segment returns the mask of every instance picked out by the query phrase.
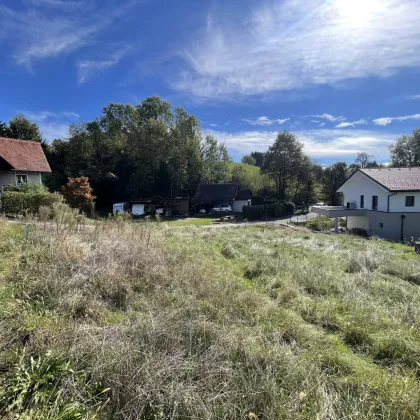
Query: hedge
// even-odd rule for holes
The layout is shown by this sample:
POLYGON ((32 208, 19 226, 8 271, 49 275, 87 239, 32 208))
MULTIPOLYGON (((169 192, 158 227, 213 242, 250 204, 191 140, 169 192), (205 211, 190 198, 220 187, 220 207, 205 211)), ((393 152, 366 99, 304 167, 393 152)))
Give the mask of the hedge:
POLYGON ((59 194, 55 193, 44 192, 38 193, 34 192, 26 193, 14 191, 4 191, 1 196, 2 212, 7 215, 13 215, 29 213, 33 214, 37 214, 41 206, 51 206, 56 203, 63 201, 63 197, 59 194))
POLYGON ((243 206, 243 215, 245 219, 252 220, 264 220, 270 218, 276 218, 286 216, 290 216, 294 214, 295 207, 294 203, 288 202, 276 202, 276 203, 248 206, 243 206))

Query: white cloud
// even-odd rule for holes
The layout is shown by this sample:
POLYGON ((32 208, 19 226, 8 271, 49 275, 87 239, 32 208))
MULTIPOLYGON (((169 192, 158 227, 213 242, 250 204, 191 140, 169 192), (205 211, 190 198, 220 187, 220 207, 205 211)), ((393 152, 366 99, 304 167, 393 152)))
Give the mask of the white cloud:
POLYGON ((108 69, 118 64, 121 59, 126 55, 131 48, 130 46, 129 46, 111 54, 107 59, 101 60, 82 60, 77 63, 78 71, 78 83, 82 84, 91 79, 92 79, 95 74, 99 72, 103 72, 108 69))
POLYGON ((211 99, 234 100, 248 96, 296 89, 317 85, 336 85, 349 79, 371 77, 387 77, 397 73, 402 68, 412 68, 420 65, 420 26, 417 19, 420 14, 420 2, 416 0, 283 0, 274 0, 265 2, 254 2, 252 10, 245 10, 246 16, 232 17, 222 8, 212 15, 202 27, 201 32, 191 36, 191 43, 180 52, 188 66, 171 82, 175 88, 201 100, 211 99))
POLYGON ((30 112, 22 112, 26 117, 33 121, 38 122, 44 121, 48 119, 68 119, 72 120, 81 118, 80 117, 78 113, 73 112, 65 112, 67 111, 59 112, 42 111, 40 112, 32 112, 28 111, 30 112))
POLYGON ((354 127, 358 125, 362 125, 367 124, 367 121, 365 119, 361 119, 353 122, 343 122, 337 125, 336 128, 347 128, 354 127))
MULTIPOLYGON (((73 52, 93 42, 94 36, 130 10, 139 0, 131 0, 122 5, 117 5, 114 9, 102 8, 99 12, 93 13, 90 2, 84 2, 83 7, 73 10, 71 14, 63 7, 57 7, 55 13, 47 12, 48 8, 36 7, 29 7, 23 10, 14 10, 0 4, 0 26, 5 37, 9 39, 14 49, 13 56, 17 64, 22 65, 31 71, 33 61, 57 56, 73 52)), ((58 6, 67 2, 55 0, 35 0, 35 3, 54 3, 58 6)))
POLYGON ((330 114, 325 113, 321 115, 310 115, 310 117, 323 119, 327 120, 331 122, 336 122, 345 121, 346 119, 345 117, 341 116, 336 117, 330 114))
POLYGON ((372 120, 375 125, 383 126, 386 126, 390 124, 394 121, 403 122, 401 121, 414 120, 420 120, 420 114, 415 114, 413 115, 397 117, 384 117, 372 120))
POLYGON ((324 123, 321 123, 320 122, 319 127, 323 127, 327 124, 324 123))
POLYGON ((271 119, 265 116, 261 116, 254 120, 250 119, 244 119, 242 120, 252 125, 265 126, 269 126, 276 123, 281 125, 290 120, 290 118, 280 119, 271 119))
POLYGON ((420 94, 416 94, 418 95, 412 95, 406 96, 406 99, 409 100, 416 100, 420 99, 420 94))
POLYGON ((47 141, 51 141, 58 138, 63 139, 67 137, 70 123, 78 121, 80 117, 77 113, 69 111, 52 112, 50 111, 41 111, 37 112, 31 111, 21 111, 20 113, 24 114, 27 118, 35 122, 39 125, 41 132, 47 141))
MULTIPOLYGON (((313 130, 304 130, 295 132, 299 139, 304 145, 304 151, 313 158, 343 160, 349 161, 356 157, 357 153, 362 152, 366 152, 374 157, 378 161, 385 161, 389 159, 388 146, 394 142, 398 136, 397 134, 386 134, 368 130, 348 130, 326 129, 315 129, 313 130)), ((241 155, 247 154, 253 151, 259 151, 264 152, 272 145, 278 133, 275 131, 250 131, 231 133, 216 131, 211 132, 220 140, 225 142, 231 152, 241 155)))

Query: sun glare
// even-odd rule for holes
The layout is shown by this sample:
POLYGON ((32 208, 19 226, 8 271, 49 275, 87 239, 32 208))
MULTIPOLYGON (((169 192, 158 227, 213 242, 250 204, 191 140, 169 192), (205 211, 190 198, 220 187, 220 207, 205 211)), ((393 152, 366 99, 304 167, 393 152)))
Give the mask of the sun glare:
POLYGON ((339 14, 342 19, 346 21, 349 25, 354 26, 362 26, 367 25, 374 15, 380 12, 384 7, 384 0, 336 0, 336 6, 339 14))

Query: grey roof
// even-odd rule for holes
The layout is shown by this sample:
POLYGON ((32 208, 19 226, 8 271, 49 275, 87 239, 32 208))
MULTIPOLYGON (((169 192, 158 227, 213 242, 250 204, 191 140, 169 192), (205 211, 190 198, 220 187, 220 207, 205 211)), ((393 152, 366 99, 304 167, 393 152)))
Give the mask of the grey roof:
POLYGON ((252 198, 252 194, 250 189, 240 189, 236 197, 236 200, 248 200, 252 198))
POLYGON ((420 167, 412 167, 410 168, 384 168, 360 169, 360 171, 390 191, 420 191, 420 167))
POLYGON ((192 202, 199 203, 210 203, 216 201, 232 201, 236 198, 239 188, 238 184, 201 184, 192 202))

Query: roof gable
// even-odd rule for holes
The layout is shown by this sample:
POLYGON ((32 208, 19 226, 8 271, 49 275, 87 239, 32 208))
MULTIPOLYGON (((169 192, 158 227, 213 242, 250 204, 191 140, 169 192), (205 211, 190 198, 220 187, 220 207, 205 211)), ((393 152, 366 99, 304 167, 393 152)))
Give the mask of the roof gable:
POLYGON ((407 191, 420 191, 420 167, 412 167, 410 168, 369 168, 359 169, 351 174, 337 191, 340 191, 346 184, 350 180, 357 174, 362 174, 383 188, 390 192, 407 191))
POLYGON ((11 169, 20 171, 43 172, 51 172, 51 170, 40 143, 35 141, 18 140, 0 137, 0 157, 11 166, 11 169))
POLYGON ((361 172, 388 190, 393 192, 402 191, 420 191, 420 167, 412 167, 410 168, 384 168, 360 169, 361 172))

